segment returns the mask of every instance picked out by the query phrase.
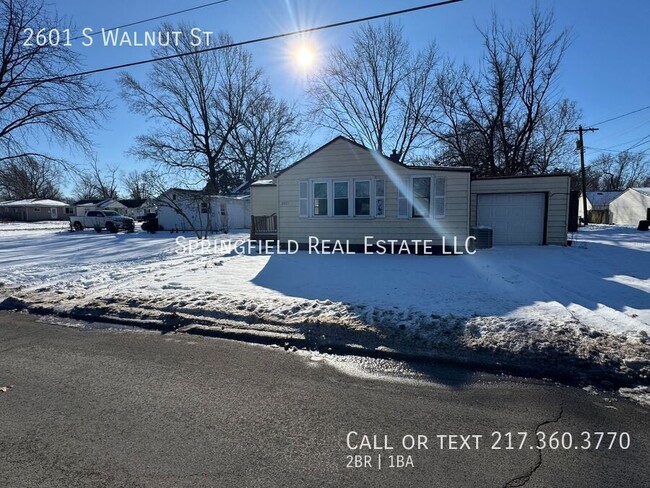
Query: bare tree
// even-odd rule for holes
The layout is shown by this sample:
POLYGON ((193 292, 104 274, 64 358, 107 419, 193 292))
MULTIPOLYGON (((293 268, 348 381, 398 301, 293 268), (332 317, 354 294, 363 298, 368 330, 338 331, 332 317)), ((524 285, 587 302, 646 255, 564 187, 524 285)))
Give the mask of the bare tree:
MULTIPOLYGON (((121 76, 122 93, 133 111, 146 116, 151 123, 151 131, 146 135, 139 136, 133 151, 138 157, 160 163, 168 168, 188 173, 188 178, 193 179, 198 175, 207 182, 206 190, 213 193, 224 189, 222 184, 229 162, 226 154, 232 134, 241 123, 252 102, 251 96, 261 79, 261 72, 253 67, 251 55, 241 48, 233 48, 205 53, 197 53, 198 48, 191 45, 190 28, 184 24, 175 28, 166 24, 161 29, 183 31, 178 42, 156 48, 152 53, 155 57, 181 54, 185 56, 165 60, 155 63, 145 84, 125 72, 121 76)), ((212 45, 232 43, 232 39, 224 33, 212 40, 212 45)))
POLYGON ((645 184, 650 177, 650 163, 644 153, 633 153, 626 151, 615 155, 611 154, 601 154, 590 164, 590 168, 599 175, 598 186, 593 190, 612 191, 623 190, 632 187, 641 186, 645 184))
POLYGON ((97 95, 102 93, 101 87, 83 76, 47 81, 63 74, 77 72, 81 67, 80 56, 73 50, 60 44, 56 46, 49 42, 39 44, 34 38, 28 41, 28 33, 30 29, 35 33, 45 27, 56 26, 61 30, 65 26, 64 22, 48 13, 40 0, 0 0, 0 38, 1 42, 0 59, 0 163, 14 159, 31 158, 54 160, 54 158, 35 149, 33 141, 40 136, 68 144, 76 148, 88 149, 90 145, 89 135, 109 106, 105 99, 97 95))
POLYGON ((116 165, 108 165, 101 166, 97 160, 93 159, 84 171, 78 171, 78 175, 76 179, 76 187, 74 191, 75 197, 80 200, 87 199, 118 199, 119 169, 116 165))
POLYGON ((296 141, 295 137, 299 132, 299 119, 297 109, 282 100, 276 100, 270 93, 265 84, 263 92, 255 96, 250 108, 250 112, 246 114, 241 123, 233 133, 229 143, 229 154, 232 161, 232 170, 242 182, 249 182, 258 177, 268 175, 285 166, 288 162, 296 159, 303 149, 296 141))
POLYGON ((383 153, 389 150, 399 151, 401 161, 406 160, 410 152, 421 144, 424 138, 424 116, 431 112, 436 102, 435 83, 437 60, 436 48, 433 44, 421 52, 413 53, 403 35, 402 28, 391 22, 387 22, 380 26, 366 25, 353 35, 351 50, 335 49, 309 84, 308 91, 310 98, 310 117, 316 125, 343 134, 349 138, 383 153))
POLYGON ((97 200, 101 199, 100 195, 97 193, 96 188, 91 179, 86 176, 80 176, 78 175, 75 179, 74 183, 74 187, 72 191, 72 196, 76 201, 89 200, 97 200))
POLYGON ((58 167, 49 160, 38 160, 28 156, 6 161, 0 166, 0 199, 8 199, 12 200, 36 198, 41 199, 58 199, 62 198, 59 186, 61 175, 58 167))
POLYGON ((429 116, 428 129, 444 146, 449 162, 472 166, 480 175, 509 175, 543 173, 561 165, 569 150, 570 140, 563 130, 575 124, 580 116, 575 104, 558 96, 557 83, 560 66, 569 45, 569 35, 566 30, 555 34, 553 13, 543 13, 535 6, 529 26, 518 30, 504 26, 494 17, 488 29, 482 30, 484 53, 480 67, 476 72, 466 65, 458 67, 449 62, 438 79, 440 105, 429 116))
POLYGON ((128 198, 141 200, 142 199, 146 199, 152 197, 153 193, 149 185, 150 178, 148 176, 149 170, 143 172, 134 170, 122 175, 121 180, 122 183, 127 192, 128 198))

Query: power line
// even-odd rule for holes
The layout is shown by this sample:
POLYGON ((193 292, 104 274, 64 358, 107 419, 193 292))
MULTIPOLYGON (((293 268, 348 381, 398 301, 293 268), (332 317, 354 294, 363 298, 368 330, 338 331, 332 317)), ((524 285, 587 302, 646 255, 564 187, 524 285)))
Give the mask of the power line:
POLYGON ((602 150, 612 150, 619 147, 628 145, 629 144, 635 144, 640 141, 639 140, 644 138, 646 136, 643 136, 639 138, 634 138, 634 139, 619 143, 614 145, 608 146, 602 150))
MULTIPOLYGON (((594 152, 605 152, 615 154, 621 154, 626 152, 630 150, 614 150, 603 148, 593 147, 587 146, 584 148, 588 151, 594 152)), ((640 154, 644 154, 648 151, 650 150, 650 149, 644 149, 644 150, 637 152, 640 154)), ((645 144, 647 143, 642 143, 645 144)))
MULTIPOLYGON (((219 0, 185 9, 145 19, 117 26, 87 34, 89 36, 94 36, 99 34, 102 32, 111 31, 141 24, 184 13, 228 2, 230 0, 219 0)), ((84 38, 84 35, 80 35, 69 39, 72 41, 84 38)))
POLYGON ((206 48, 185 53, 181 53, 117 65, 70 74, 62 75, 41 80, 32 80, 41 83, 54 82, 76 77, 83 76, 148 64, 155 62, 168 60, 198 54, 265 42, 298 35, 365 22, 405 14, 461 2, 462 0, 447 0, 442 2, 431 3, 415 7, 344 21, 307 28, 274 35, 251 39, 213 47, 206 48))
POLYGON ((650 105, 638 109, 618 116, 616 116, 597 123, 591 125, 601 125, 627 116, 632 115, 645 110, 650 109, 650 105))
POLYGON ((635 148, 645 144, 649 142, 648 139, 650 139, 650 134, 642 138, 636 143, 625 150, 624 152, 629 151, 635 148))

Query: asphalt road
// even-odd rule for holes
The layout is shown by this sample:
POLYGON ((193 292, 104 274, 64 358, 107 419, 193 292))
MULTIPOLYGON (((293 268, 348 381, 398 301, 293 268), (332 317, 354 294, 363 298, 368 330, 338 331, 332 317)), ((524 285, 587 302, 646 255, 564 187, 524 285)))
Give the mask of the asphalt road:
MULTIPOLYGON (((321 486, 493 487, 516 486, 545 487, 643 487, 650 481, 650 411, 632 403, 563 386, 488 376, 467 371, 416 365, 393 365, 395 369, 419 370, 427 382, 349 374, 347 361, 314 360, 307 354, 202 337, 124 330, 78 329, 39 322, 27 315, 0 313, 0 487, 62 486, 194 486, 242 487, 257 486, 321 486), (591 434, 592 448, 584 450, 583 432, 628 432, 630 439, 629 449, 608 448, 612 435, 603 439, 598 451, 594 447, 599 435, 591 434), (534 449, 541 431, 548 444, 554 431, 573 433, 573 443, 565 436, 566 449, 534 449), (365 433, 372 448, 352 449, 363 446, 365 433), (506 449, 509 431, 514 449, 506 449), (437 435, 484 436, 443 438, 437 435)), ((626 444, 626 436, 618 434, 614 445, 626 444)))

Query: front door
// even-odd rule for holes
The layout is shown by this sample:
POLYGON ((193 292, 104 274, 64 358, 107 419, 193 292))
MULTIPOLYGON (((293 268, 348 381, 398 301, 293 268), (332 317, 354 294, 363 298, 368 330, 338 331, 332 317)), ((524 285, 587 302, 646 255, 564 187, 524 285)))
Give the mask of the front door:
POLYGON ((51 215, 51 219, 55 220, 59 217, 58 216, 57 208, 51 208, 50 211, 51 215))

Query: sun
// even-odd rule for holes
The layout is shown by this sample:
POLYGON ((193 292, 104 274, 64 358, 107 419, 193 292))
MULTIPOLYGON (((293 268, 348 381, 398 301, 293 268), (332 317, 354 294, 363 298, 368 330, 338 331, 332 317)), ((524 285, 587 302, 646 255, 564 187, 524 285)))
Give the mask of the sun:
POLYGON ((317 58, 315 50, 311 45, 304 43, 295 48, 293 54, 293 61, 297 68, 305 72, 309 71, 313 69, 316 63, 316 58, 317 58))

